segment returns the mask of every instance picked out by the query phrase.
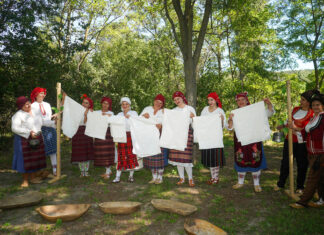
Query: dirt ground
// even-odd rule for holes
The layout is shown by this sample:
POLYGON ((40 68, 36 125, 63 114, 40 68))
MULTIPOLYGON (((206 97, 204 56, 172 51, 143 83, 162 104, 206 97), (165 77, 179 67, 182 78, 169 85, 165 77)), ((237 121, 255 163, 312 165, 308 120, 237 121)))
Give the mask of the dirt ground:
POLYGON ((79 178, 80 173, 77 166, 70 163, 71 142, 64 140, 62 147, 62 173, 68 176, 52 185, 47 182, 32 185, 27 189, 20 189, 21 175, 11 170, 12 151, 11 142, 6 149, 1 151, 0 160, 0 198, 33 190, 41 192, 45 198, 39 205, 29 207, 6 210, 0 211, 0 234, 7 234, 155 234, 186 234, 183 227, 186 217, 154 209, 150 202, 154 198, 172 199, 198 206, 198 211, 188 217, 204 219, 222 228, 230 234, 324 234, 324 208, 318 209, 309 208, 300 210, 293 209, 288 206, 292 201, 282 192, 275 192, 272 188, 278 178, 282 147, 282 144, 275 144, 271 142, 265 144, 265 152, 267 157, 268 169, 262 172, 261 181, 262 193, 254 193, 251 175, 247 174, 244 187, 238 190, 231 189, 238 179, 233 167, 233 150, 231 146, 231 140, 227 138, 225 144, 226 166, 220 170, 220 183, 211 187, 205 183, 210 177, 209 171, 200 164, 196 164, 194 168, 194 176, 196 187, 190 189, 187 183, 183 186, 175 186, 178 179, 176 168, 169 165, 165 171, 163 185, 150 185, 146 182, 152 179, 150 172, 145 169, 135 172, 135 183, 127 183, 128 173, 123 173, 121 183, 113 184, 112 179, 104 180, 99 177, 104 172, 104 168, 94 168, 91 164, 89 178, 79 178), (88 203, 92 205, 87 213, 75 221, 50 223, 41 217, 35 210, 38 206, 67 203, 88 203), (122 200, 143 202, 141 210, 129 215, 116 215, 104 214, 98 207, 99 203, 109 201, 122 201, 122 200))

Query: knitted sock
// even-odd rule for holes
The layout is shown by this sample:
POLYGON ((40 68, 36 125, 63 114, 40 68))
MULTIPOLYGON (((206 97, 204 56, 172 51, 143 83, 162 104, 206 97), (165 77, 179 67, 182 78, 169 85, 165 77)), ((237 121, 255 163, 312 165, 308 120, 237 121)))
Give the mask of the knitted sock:
POLYGON ((129 177, 133 178, 134 172, 134 170, 133 170, 129 172, 129 177))
POLYGON ((210 168, 211 174, 211 178, 214 179, 218 180, 219 170, 220 167, 212 167, 210 168))
POLYGON ((56 153, 54 154, 50 154, 50 158, 53 171, 53 173, 55 176, 57 171, 56 167, 57 169, 57 164, 56 153))
POLYGON ((155 169, 152 169, 151 172, 152 172, 152 176, 153 180, 156 180, 157 178, 157 174, 155 169))
POLYGON ((84 163, 83 162, 79 162, 78 165, 81 172, 84 172, 84 163))
POLYGON ((238 175, 238 183, 240 184, 244 184, 244 180, 246 173, 247 172, 239 172, 238 175))
POLYGON ((84 171, 87 172, 88 172, 90 164, 90 161, 86 161, 85 163, 84 161, 84 171))
POLYGON ((117 170, 116 173, 116 179, 118 179, 119 180, 121 176, 122 172, 121 170, 117 170))
POLYGON ((184 176, 184 167, 182 166, 177 166, 179 177, 184 180, 185 179, 184 176))
POLYGON ((108 167, 106 167, 106 173, 104 173, 108 175, 112 173, 111 172, 110 166, 108 167))
POLYGON ((160 169, 158 170, 158 174, 157 175, 159 180, 162 180, 164 169, 163 167, 162 169, 160 169))
POLYGON ((260 170, 256 172, 252 172, 253 180, 255 186, 261 185, 260 184, 260 179, 261 171, 260 170))
POLYGON ((186 173, 187 171, 188 179, 191 180, 193 179, 192 172, 192 167, 185 167, 186 173))

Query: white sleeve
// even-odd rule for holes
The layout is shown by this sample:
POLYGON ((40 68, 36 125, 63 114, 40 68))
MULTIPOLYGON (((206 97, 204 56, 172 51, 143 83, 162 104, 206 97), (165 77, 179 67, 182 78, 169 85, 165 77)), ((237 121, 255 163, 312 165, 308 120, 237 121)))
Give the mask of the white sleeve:
POLYGON ((205 106, 201 113, 201 116, 203 116, 207 115, 207 111, 208 107, 207 105, 206 108, 205 106))
POLYGON ((137 117, 138 117, 138 113, 135 111, 131 111, 130 114, 130 116, 137 117))
POLYGON ((29 138, 30 132, 31 130, 28 129, 22 126, 22 121, 20 115, 19 117, 19 113, 16 113, 12 118, 12 123, 11 128, 14 133, 27 139, 29 138))
POLYGON ((149 113, 148 110, 149 107, 145 107, 141 113, 140 112, 140 116, 141 116, 146 113, 149 113))
POLYGON ((268 110, 270 109, 266 108, 266 113, 268 118, 274 115, 275 114, 275 110, 273 104, 272 105, 272 110, 268 110))
POLYGON ((226 119, 227 121, 225 113, 223 109, 221 109, 220 112, 221 116, 222 114, 224 118, 223 123, 223 128, 227 127, 226 126, 226 122, 227 124, 226 119))

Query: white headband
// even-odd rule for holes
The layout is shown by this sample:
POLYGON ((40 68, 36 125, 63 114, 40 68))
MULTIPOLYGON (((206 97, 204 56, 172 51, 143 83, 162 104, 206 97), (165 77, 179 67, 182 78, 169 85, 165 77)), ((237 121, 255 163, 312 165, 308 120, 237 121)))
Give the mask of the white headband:
POLYGON ((122 102, 127 102, 130 106, 131 104, 131 100, 127 97, 122 97, 120 101, 120 104, 122 104, 122 102))

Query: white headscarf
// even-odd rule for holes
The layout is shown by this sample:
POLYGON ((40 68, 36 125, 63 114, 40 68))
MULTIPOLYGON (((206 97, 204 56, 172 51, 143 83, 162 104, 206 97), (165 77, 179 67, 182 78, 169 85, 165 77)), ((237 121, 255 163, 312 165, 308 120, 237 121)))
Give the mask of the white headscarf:
POLYGON ((130 106, 131 104, 131 100, 127 97, 122 97, 120 101, 120 104, 122 104, 122 102, 127 102, 130 106))

